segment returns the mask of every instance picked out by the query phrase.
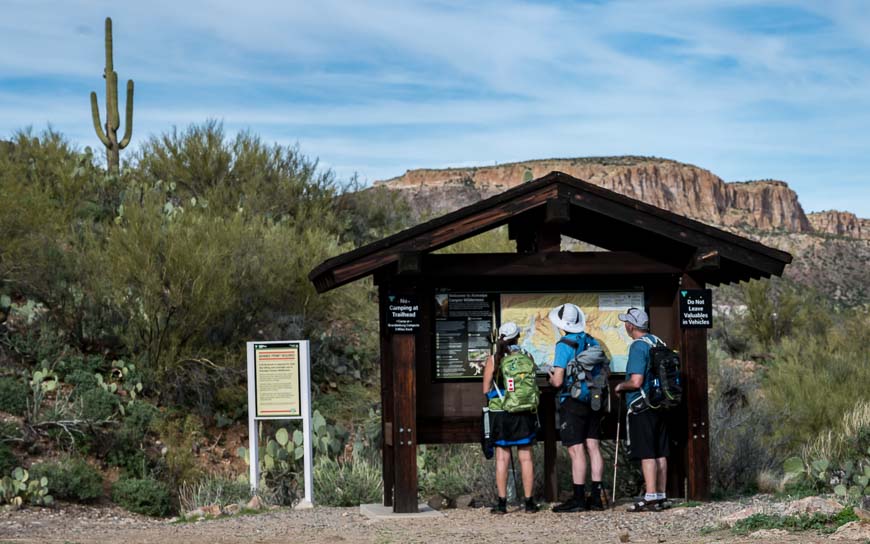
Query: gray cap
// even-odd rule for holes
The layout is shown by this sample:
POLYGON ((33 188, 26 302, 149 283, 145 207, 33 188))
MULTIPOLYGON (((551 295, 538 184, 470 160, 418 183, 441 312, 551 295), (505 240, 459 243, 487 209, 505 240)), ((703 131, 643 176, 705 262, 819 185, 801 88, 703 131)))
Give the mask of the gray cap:
POLYGON ((641 329, 648 330, 649 320, 648 314, 644 310, 636 308, 631 308, 625 313, 618 314, 618 318, 620 321, 627 322, 641 329))

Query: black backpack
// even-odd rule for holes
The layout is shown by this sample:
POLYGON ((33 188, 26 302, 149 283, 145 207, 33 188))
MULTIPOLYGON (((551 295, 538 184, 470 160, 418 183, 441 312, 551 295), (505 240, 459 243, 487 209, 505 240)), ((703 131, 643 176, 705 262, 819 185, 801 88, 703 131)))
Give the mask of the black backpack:
POLYGON ((647 336, 641 339, 650 345, 649 357, 650 373, 653 378, 645 398, 647 404, 650 408, 667 410, 678 406, 682 400, 682 387, 680 377, 680 359, 678 353, 671 349, 660 339, 656 337, 656 343, 652 342, 647 336))

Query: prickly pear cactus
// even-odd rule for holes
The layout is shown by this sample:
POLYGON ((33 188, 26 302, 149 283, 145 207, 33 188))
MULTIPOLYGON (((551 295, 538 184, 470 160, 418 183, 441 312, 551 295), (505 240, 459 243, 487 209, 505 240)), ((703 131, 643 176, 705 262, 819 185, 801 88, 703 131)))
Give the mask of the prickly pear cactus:
POLYGON ((11 505, 15 508, 20 508, 25 504, 48 506, 52 505, 54 501, 48 490, 48 480, 45 476, 37 480, 30 480, 28 471, 21 466, 12 471, 11 475, 0 479, 0 504, 4 503, 11 505))

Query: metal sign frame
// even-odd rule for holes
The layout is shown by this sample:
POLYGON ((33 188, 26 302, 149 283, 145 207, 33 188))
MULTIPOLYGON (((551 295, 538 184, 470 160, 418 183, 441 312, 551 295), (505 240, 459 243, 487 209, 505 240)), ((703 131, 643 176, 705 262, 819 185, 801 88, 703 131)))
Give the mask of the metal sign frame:
POLYGON ((259 444, 258 421, 302 420, 303 438, 304 497, 296 508, 308 508, 313 506, 313 466, 312 443, 310 367, 310 346, 308 340, 289 340, 285 341, 259 341, 246 343, 247 361, 248 396, 249 452, 249 474, 251 489, 256 493, 259 482, 259 444), (299 381, 301 412, 300 416, 273 416, 257 417, 256 394, 255 346, 281 346, 289 344, 299 344, 299 381))

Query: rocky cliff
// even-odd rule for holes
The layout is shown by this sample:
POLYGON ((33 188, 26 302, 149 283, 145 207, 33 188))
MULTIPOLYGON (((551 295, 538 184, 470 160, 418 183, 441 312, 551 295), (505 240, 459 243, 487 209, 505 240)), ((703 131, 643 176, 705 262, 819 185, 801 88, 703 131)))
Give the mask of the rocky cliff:
MULTIPOLYGON (((401 192, 419 219, 439 215, 462 207, 553 171, 558 170, 603 187, 788 251, 795 257, 793 264, 786 268, 786 275, 797 282, 823 291, 834 299, 847 304, 867 304, 870 300, 870 237, 870 220, 861 219, 850 213, 833 211, 805 214, 795 193, 782 181, 767 180, 743 182, 726 182, 707 170, 670 160, 641 157, 589 158, 540 160, 483 167, 411 170, 400 176, 376 184, 401 192)), ((568 244, 568 249, 574 251, 590 249, 568 244)))
POLYGON ((540 177, 552 171, 557 170, 600 186, 701 221, 723 226, 764 230, 785 230, 793 232, 812 232, 813 228, 798 201, 797 196, 784 182, 770 180, 733 183, 726 183, 708 170, 670 160, 641 157, 603 157, 593 158, 540 160, 481 167, 434 170, 430 169, 412 170, 398 177, 376 183, 403 192, 421 215, 439 215, 501 192, 522 183, 527 179, 540 177))
POLYGON ((822 234, 827 234, 845 237, 870 240, 870 220, 858 218, 854 213, 831 210, 809 214, 808 218, 815 232, 822 234))

